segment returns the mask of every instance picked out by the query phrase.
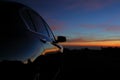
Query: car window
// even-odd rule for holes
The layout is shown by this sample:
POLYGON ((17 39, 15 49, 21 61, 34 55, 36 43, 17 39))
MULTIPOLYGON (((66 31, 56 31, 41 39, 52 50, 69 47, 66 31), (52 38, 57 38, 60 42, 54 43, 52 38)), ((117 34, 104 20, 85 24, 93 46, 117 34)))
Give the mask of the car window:
POLYGON ((34 24, 36 28, 36 30, 37 32, 42 34, 46 36, 47 37, 49 37, 49 35, 44 23, 44 22, 40 16, 36 13, 32 11, 29 11, 31 17, 34 24))
POLYGON ((47 23, 45 21, 45 25, 48 31, 49 35, 53 42, 54 40, 55 42, 55 38, 53 34, 53 33, 47 23))
POLYGON ((25 21, 23 22, 27 23, 25 24, 29 26, 27 27, 34 31, 40 33, 45 36, 48 37, 46 40, 53 41, 55 41, 55 39, 50 29, 47 24, 41 17, 42 16, 40 16, 35 12, 29 9, 24 9, 20 12, 22 12, 22 17, 23 17, 25 21))
POLYGON ((25 9, 21 11, 21 13, 25 23, 27 24, 25 25, 29 25, 27 27, 32 30, 35 31, 36 31, 36 28, 34 26, 36 25, 34 25, 30 15, 28 10, 26 9, 25 9))

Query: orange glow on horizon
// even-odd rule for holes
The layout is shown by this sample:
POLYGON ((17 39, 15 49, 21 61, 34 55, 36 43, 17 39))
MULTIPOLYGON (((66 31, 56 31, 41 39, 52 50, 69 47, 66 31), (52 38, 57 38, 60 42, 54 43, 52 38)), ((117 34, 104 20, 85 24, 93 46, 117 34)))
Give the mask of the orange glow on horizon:
POLYGON ((70 42, 60 43, 61 45, 66 46, 90 46, 103 47, 120 47, 120 41, 96 41, 94 42, 70 42))

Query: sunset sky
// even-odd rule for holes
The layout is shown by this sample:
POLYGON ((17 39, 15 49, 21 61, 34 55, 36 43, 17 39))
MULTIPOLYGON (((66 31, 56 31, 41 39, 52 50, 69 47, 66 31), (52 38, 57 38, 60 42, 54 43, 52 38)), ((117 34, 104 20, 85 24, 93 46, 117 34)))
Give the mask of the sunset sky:
POLYGON ((31 7, 35 10, 45 19, 56 35, 63 35, 67 37, 68 38, 68 42, 63 44, 66 45, 71 45, 71 46, 75 45, 80 46, 78 45, 87 46, 120 46, 120 0, 11 0, 23 3, 31 7))

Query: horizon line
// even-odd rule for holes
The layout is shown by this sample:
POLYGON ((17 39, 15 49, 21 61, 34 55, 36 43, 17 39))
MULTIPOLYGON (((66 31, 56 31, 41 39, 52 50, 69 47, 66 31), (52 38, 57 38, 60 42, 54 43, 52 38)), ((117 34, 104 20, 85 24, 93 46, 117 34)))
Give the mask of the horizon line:
POLYGON ((94 42, 68 42, 60 43, 61 45, 66 46, 78 46, 91 47, 120 47, 120 41, 96 41, 94 42))

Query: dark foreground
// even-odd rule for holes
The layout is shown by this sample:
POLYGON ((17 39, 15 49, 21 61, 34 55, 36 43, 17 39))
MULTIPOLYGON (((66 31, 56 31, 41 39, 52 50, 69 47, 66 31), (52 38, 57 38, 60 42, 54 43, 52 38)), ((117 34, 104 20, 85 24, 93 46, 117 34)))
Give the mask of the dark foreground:
POLYGON ((120 48, 103 48, 100 50, 90 50, 86 48, 87 49, 77 50, 73 50, 65 49, 64 54, 65 52, 64 56, 63 65, 63 73, 62 73, 64 77, 62 77, 66 80, 71 79, 77 80, 84 79, 104 79, 119 78, 120 68, 120 48))
POLYGON ((98 80, 99 79, 109 79, 114 78, 112 79, 119 78, 120 68, 120 48, 103 48, 100 50, 90 50, 86 48, 87 49, 76 50, 72 50, 66 49, 64 50, 64 54, 60 54, 52 55, 53 56, 48 55, 47 57, 43 57, 39 58, 40 64, 38 65, 35 64, 37 63, 31 64, 24 65, 23 66, 21 62, 13 62, 12 64, 8 62, 6 62, 0 64, 0 73, 2 74, 0 77, 0 78, 4 78, 1 80, 10 80, 6 78, 10 78, 12 74, 12 76, 16 76, 15 80, 33 80, 33 78, 35 74, 40 72, 40 79, 38 80, 67 80, 71 79, 73 80, 94 79, 98 80), (4 75, 11 75, 7 77, 4 75), (14 64, 15 64, 15 66, 11 65, 14 64), (6 63, 8 64, 6 65, 5 63, 6 63), (3 75, 5 76, 2 76, 3 75))

